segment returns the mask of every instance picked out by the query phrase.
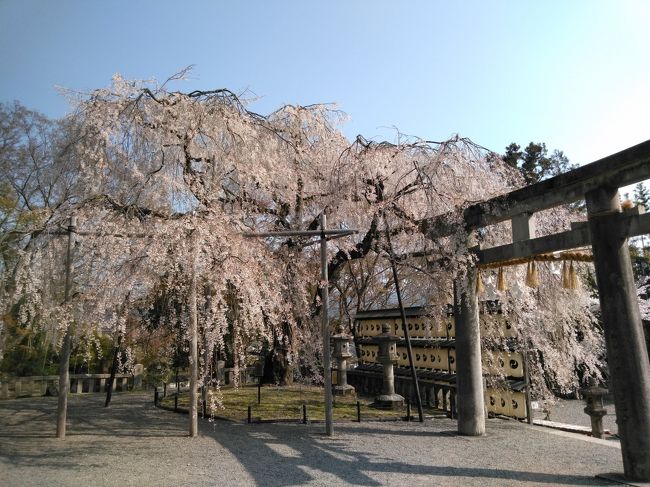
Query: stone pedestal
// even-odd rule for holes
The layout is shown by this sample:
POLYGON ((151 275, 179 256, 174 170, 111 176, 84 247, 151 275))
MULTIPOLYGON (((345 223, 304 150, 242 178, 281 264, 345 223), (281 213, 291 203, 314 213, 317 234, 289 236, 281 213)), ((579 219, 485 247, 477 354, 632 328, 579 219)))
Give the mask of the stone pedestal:
POLYGON ((397 361, 398 357, 396 349, 396 344, 400 338, 390 332, 390 325, 386 324, 382 325, 382 333, 374 338, 379 346, 378 362, 383 365, 383 373, 382 394, 376 397, 374 405, 379 408, 386 409, 395 409, 403 407, 404 403, 404 397, 395 393, 394 372, 394 365, 397 361))
POLYGON ((348 384, 347 379, 347 361, 352 355, 350 352, 350 343, 351 337, 342 333, 332 336, 334 343, 334 356, 337 362, 337 384, 333 386, 333 394, 341 396, 353 396, 356 392, 354 387, 348 384))

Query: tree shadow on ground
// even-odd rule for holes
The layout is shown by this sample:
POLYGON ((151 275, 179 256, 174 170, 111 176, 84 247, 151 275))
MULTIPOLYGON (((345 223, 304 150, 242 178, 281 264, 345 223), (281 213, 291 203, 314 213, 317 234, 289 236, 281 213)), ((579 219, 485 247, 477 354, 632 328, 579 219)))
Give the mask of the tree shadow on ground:
MULTIPOLYGON (((242 425, 220 424, 212 430, 202 427, 202 433, 210 436, 224 448, 231 452, 255 480, 258 485, 293 486, 301 485, 315 480, 312 472, 336 482, 368 486, 385 485, 373 477, 377 474, 395 474, 418 475, 430 477, 430 486, 443 484, 443 477, 486 479, 521 482, 537 484, 544 483, 572 485, 610 485, 589 475, 568 475, 499 468, 482 468, 446 466, 443 454, 438 465, 424 465, 404 460, 398 461, 369 453, 362 453, 353 449, 342 439, 328 437, 315 431, 313 427, 309 430, 299 425, 242 425)), ((389 443, 392 435, 411 436, 415 434, 419 436, 444 437, 457 436, 455 431, 427 432, 401 431, 388 428, 352 428, 338 427, 337 432, 348 434, 366 434, 385 437, 389 443)))
MULTIPOLYGON (((81 435, 123 437, 160 437, 187 436, 187 428, 180 424, 170 423, 167 413, 160 410, 147 400, 148 396, 143 394, 118 394, 113 396, 114 400, 108 408, 104 407, 105 396, 101 394, 69 395, 68 406, 66 436, 77 436, 81 435)), ((36 437, 51 438, 55 436, 57 397, 40 397, 15 399, 0 402, 0 437, 11 438, 36 437)))
MULTIPOLYGON (((237 462, 257 485, 272 486, 296 486, 315 481, 326 484, 383 485, 396 474, 425 477, 428 485, 447 485, 451 477, 456 482, 480 484, 481 480, 503 483, 516 482, 537 484, 544 483, 572 485, 609 485, 588 475, 575 475, 531 471, 506 462, 503 468, 493 468, 484 461, 471 466, 477 454, 472 448, 491 440, 505 440, 513 426, 506 425, 495 428, 492 437, 470 440, 457 436, 451 420, 426 425, 398 423, 336 425, 336 437, 326 437, 323 424, 245 424, 222 421, 200 420, 201 438, 195 440, 223 455, 233 456, 223 461, 237 462), (409 438, 428 437, 424 444, 427 451, 412 453, 409 438), (452 457, 444 448, 454 450, 452 457), (395 444, 395 450, 385 447, 395 444)), ((147 467, 158 468, 165 460, 179 461, 178 450, 183 449, 180 458, 192 459, 194 440, 187 438, 188 417, 155 408, 150 397, 143 394, 126 394, 117 396, 110 408, 103 408, 103 395, 70 396, 68 436, 74 437, 68 443, 54 439, 56 411, 56 398, 33 398, 0 402, 0 461, 25 467, 46 466, 58 471, 73 468, 101 469, 103 460, 112 456, 111 447, 123 451, 134 445, 139 449, 144 445, 156 446, 156 452, 144 457, 147 467), (85 463, 81 466, 76 462, 82 457, 85 463), (169 449, 175 449, 172 456, 169 449)))

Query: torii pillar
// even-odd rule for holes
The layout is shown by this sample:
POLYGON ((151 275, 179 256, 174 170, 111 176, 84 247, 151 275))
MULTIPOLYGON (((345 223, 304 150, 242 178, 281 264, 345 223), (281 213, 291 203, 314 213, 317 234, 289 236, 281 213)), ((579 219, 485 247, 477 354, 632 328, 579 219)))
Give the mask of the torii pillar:
POLYGON ((630 480, 650 481, 650 364, 646 347, 629 254, 628 241, 621 223, 621 210, 618 189, 602 187, 586 194, 591 240, 604 328, 609 370, 609 389, 613 391, 623 459, 625 477, 630 480))
MULTIPOLYGON (((456 354, 457 392, 458 434, 468 436, 482 436, 485 432, 485 413, 482 368, 479 315, 476 287, 477 270, 472 266, 463 278, 458 278, 454 284, 454 316, 456 327, 456 354)), ((468 242, 468 247, 472 247, 476 240, 470 235, 468 242)))

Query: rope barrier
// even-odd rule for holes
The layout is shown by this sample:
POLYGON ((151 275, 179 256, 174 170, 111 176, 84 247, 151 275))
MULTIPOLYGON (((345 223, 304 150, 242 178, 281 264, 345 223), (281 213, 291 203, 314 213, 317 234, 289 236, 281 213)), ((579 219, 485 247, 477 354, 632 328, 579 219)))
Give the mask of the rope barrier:
POLYGON ((486 264, 478 264, 478 269, 490 269, 525 264, 533 262, 561 262, 565 261, 586 262, 593 262, 593 255, 585 252, 563 252, 558 255, 556 254, 540 254, 530 257, 520 258, 486 264))

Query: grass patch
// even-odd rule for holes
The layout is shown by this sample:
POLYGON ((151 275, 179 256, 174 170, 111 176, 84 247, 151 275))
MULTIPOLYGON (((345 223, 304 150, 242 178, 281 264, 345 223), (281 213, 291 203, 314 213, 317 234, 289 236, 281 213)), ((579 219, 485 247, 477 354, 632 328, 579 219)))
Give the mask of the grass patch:
MULTIPOLYGON (((323 388, 314 386, 296 385, 280 387, 271 385, 261 387, 261 404, 257 405, 257 386, 245 386, 237 388, 225 387, 221 389, 222 401, 225 408, 212 411, 214 415, 241 421, 247 421, 248 405, 252 406, 252 420, 302 420, 302 405, 306 403, 309 420, 324 420, 325 416, 324 407, 324 393, 323 388)), ((406 407, 400 410, 386 410, 376 409, 370 406, 374 399, 365 397, 346 397, 334 396, 333 415, 334 420, 356 420, 357 416, 356 402, 360 402, 362 419, 396 419, 406 416, 406 407)), ((178 407, 188 408, 189 401, 187 393, 180 393, 178 400, 178 407)), ((161 401, 164 406, 174 406, 174 398, 172 394, 161 401)), ((417 416, 417 409, 413 406, 411 414, 417 416)), ((427 410, 431 414, 434 410, 427 410)))

